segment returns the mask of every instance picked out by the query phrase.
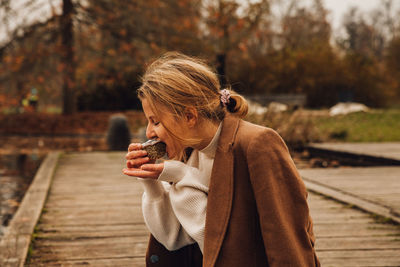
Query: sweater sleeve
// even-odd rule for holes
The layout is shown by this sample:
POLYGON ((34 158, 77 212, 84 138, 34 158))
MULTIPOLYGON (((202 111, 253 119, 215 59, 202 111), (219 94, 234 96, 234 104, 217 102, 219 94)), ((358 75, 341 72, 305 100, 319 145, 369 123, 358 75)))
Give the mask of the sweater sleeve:
POLYGON ((248 148, 247 154, 250 177, 256 201, 262 235, 268 260, 269 266, 316 266, 314 255, 314 250, 309 229, 310 222, 306 188, 299 175, 286 146, 281 138, 275 131, 269 129, 264 131, 256 138, 251 141, 248 148))
POLYGON ((143 179, 138 179, 142 182, 145 191, 142 198, 142 210, 145 222, 148 228, 155 239, 165 246, 165 248, 171 251, 175 250, 195 242, 182 227, 173 210, 170 199, 168 186, 163 186, 162 182, 157 180, 143 179))
MULTIPOLYGON (((156 200, 157 210, 151 210, 148 203, 143 209, 146 210, 146 217, 151 218, 147 223, 152 233, 158 229, 160 229, 160 225, 165 218, 177 220, 176 224, 182 227, 183 234, 179 237, 176 233, 171 236, 171 230, 168 236, 166 229, 161 230, 165 236, 163 239, 183 239, 177 243, 186 245, 197 242, 201 250, 203 250, 205 227, 205 222, 207 203, 207 198, 208 188, 206 180, 202 176, 198 169, 178 161, 166 161, 164 165, 164 169, 159 178, 156 182, 163 181, 171 183, 169 190, 163 190, 162 186, 158 188, 159 192, 155 194, 151 193, 153 200, 156 200), (163 195, 158 201, 156 197, 163 195), (155 221, 154 218, 160 218, 155 221)), ((150 192, 147 188, 146 192, 150 192)))

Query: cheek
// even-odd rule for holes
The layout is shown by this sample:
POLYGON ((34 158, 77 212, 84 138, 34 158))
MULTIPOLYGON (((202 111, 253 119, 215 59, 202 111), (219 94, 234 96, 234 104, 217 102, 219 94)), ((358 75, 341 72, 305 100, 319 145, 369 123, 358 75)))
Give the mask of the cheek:
MULTIPOLYGON (((163 125, 161 125, 157 130, 157 136, 166 143, 167 147, 168 157, 172 158, 177 155, 182 148, 182 145, 179 143, 180 142, 171 136, 163 125)), ((182 128, 179 124, 174 122, 168 121, 169 128, 172 129, 174 134, 180 137, 182 137, 184 133, 183 129, 182 128)))
POLYGON ((160 139, 165 141, 168 137, 167 131, 165 129, 162 125, 160 126, 155 129, 155 134, 156 132, 157 137, 161 138, 160 139))
POLYGON ((174 157, 177 152, 179 149, 179 145, 177 141, 173 138, 167 134, 163 137, 162 139, 160 135, 160 138, 166 143, 167 147, 167 152, 169 157, 174 157))
POLYGON ((171 147, 174 146, 173 142, 173 138, 171 138, 166 129, 162 126, 159 126, 155 131, 156 134, 158 138, 162 140, 162 141, 166 143, 167 147, 171 147))

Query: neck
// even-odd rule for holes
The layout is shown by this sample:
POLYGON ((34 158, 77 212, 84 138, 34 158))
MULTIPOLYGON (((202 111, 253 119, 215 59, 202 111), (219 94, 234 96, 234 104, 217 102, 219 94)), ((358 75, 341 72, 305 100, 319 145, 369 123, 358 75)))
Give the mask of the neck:
POLYGON ((201 140, 198 146, 194 147, 195 148, 199 150, 201 150, 205 148, 212 140, 215 135, 219 125, 219 123, 210 121, 206 120, 208 121, 203 121, 196 129, 196 134, 201 140))

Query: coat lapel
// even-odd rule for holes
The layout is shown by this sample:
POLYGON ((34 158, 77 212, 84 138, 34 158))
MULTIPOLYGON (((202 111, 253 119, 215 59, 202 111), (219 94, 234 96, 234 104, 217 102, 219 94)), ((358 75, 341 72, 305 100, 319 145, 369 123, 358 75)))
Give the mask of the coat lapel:
POLYGON ((234 189, 234 184, 233 165, 234 161, 232 148, 240 120, 230 115, 227 115, 223 122, 220 138, 218 142, 218 146, 215 157, 211 176, 210 180, 206 218, 203 264, 205 267, 214 266, 218 255, 226 232, 231 211, 234 189))

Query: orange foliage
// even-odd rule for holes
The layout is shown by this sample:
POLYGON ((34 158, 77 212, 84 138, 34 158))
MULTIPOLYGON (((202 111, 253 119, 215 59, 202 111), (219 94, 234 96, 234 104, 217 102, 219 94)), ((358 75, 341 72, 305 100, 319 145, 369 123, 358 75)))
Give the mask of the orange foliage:
POLYGON ((34 86, 54 96, 61 95, 64 79, 60 76, 71 64, 75 68, 68 83, 78 95, 84 96, 83 101, 96 100, 99 96, 109 101, 117 101, 109 97, 129 95, 133 99, 143 68, 148 61, 166 51, 173 50, 204 57, 211 63, 216 63, 216 55, 226 55, 226 77, 236 90, 244 94, 306 93, 311 106, 327 106, 338 100, 341 91, 351 92, 356 100, 364 101, 374 105, 384 105, 388 98, 400 98, 400 67, 399 60, 400 42, 398 38, 380 47, 379 30, 365 21, 350 20, 355 26, 353 35, 342 41, 340 47, 332 47, 331 29, 323 9, 317 6, 322 1, 313 1, 315 6, 307 9, 297 8, 287 9, 279 18, 271 16, 270 0, 250 1, 246 9, 237 2, 225 0, 206 1, 196 0, 148 0, 126 1, 88 0, 84 7, 77 7, 76 14, 73 51, 75 55, 71 63, 66 65, 59 59, 66 53, 60 38, 57 18, 16 45, 4 51, 0 67, 0 77, 4 83, 0 84, 0 101, 1 105, 20 104, 18 100, 34 86), (4 100, 5 94, 10 87, 15 95, 15 101, 4 100))

